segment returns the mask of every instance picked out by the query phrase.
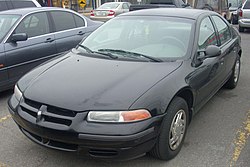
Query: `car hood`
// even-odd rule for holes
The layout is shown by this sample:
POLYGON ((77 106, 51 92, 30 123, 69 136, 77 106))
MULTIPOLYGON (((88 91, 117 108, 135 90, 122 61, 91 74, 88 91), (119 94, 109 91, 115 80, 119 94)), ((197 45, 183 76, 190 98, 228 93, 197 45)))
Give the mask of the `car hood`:
MULTIPOLYGON (((43 72, 35 72, 40 69, 38 68, 30 72, 31 73, 22 79, 27 79, 29 75, 33 77, 24 92, 24 97, 31 100, 45 104, 76 111, 97 110, 127 110, 133 103, 136 100, 148 90, 180 66, 182 62, 163 62, 159 63, 155 62, 142 62, 122 61, 96 58, 76 55, 71 52, 66 55, 57 62, 43 70, 43 72), (33 73, 39 76, 34 77, 33 73)), ((47 64, 42 66, 48 66, 47 64)))

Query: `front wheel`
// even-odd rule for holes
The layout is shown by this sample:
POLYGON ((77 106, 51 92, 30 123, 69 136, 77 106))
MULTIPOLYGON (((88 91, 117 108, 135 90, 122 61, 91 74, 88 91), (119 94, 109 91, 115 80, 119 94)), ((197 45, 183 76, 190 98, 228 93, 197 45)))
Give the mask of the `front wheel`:
POLYGON ((164 160, 168 160, 173 158, 178 154, 181 149, 186 133, 188 124, 189 117, 188 106, 186 102, 183 98, 179 97, 175 97, 170 104, 163 119, 161 130, 156 143, 154 147, 151 151, 150 153, 155 157, 164 160))
POLYGON ((244 32, 244 28, 239 25, 239 32, 244 32))
POLYGON ((237 85, 239 78, 240 72, 240 68, 241 64, 240 61, 240 57, 238 56, 235 63, 232 74, 231 75, 228 81, 226 82, 225 87, 229 89, 234 89, 237 85))

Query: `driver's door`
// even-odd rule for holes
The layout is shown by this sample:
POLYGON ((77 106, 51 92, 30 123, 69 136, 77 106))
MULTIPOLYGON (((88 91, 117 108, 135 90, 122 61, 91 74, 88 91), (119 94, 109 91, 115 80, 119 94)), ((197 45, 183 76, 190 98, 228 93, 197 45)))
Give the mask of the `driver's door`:
MULTIPOLYGON (((193 76, 191 77, 190 84, 193 89, 196 90, 196 98, 194 102, 196 107, 197 108, 201 107, 205 103, 206 103, 209 98, 216 92, 218 91, 219 85, 222 81, 222 77, 224 69, 225 69, 224 63, 224 59, 221 55, 216 57, 208 58, 203 60, 200 64, 195 67, 193 76)), ((200 51, 204 50, 210 45, 219 45, 217 35, 214 27, 209 17, 205 17, 201 22, 199 29, 198 27, 199 32, 198 43, 198 51, 200 51)), ((197 61, 198 62, 199 61, 197 57, 202 55, 197 55, 199 54, 204 54, 204 52, 198 52, 196 57, 197 61)))

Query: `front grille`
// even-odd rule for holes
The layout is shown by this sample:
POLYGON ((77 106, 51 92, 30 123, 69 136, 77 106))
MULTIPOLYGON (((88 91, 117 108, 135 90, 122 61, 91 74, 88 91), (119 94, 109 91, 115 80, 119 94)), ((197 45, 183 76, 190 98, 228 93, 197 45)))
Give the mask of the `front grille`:
POLYGON ((69 126, 72 124, 72 120, 73 120, 77 113, 77 112, 69 110, 56 107, 49 105, 44 104, 34 101, 28 99, 24 99, 20 106, 23 113, 25 113, 29 115, 38 121, 42 121, 45 123, 47 122, 56 124, 69 126), (38 111, 41 110, 41 116, 38 116, 38 111), (42 108, 46 108, 45 111, 43 111, 44 109, 42 108))
POLYGON ((118 152, 115 150, 109 150, 95 149, 90 149, 89 152, 90 155, 96 157, 112 157, 118 155, 118 152))

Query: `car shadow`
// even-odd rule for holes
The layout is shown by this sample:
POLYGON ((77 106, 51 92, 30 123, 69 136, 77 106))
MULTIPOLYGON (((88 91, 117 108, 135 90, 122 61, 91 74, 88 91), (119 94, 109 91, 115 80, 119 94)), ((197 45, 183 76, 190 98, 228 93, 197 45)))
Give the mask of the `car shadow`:
POLYGON ((11 89, 6 91, 0 92, 0 100, 3 99, 10 97, 14 92, 14 91, 15 90, 11 89))

